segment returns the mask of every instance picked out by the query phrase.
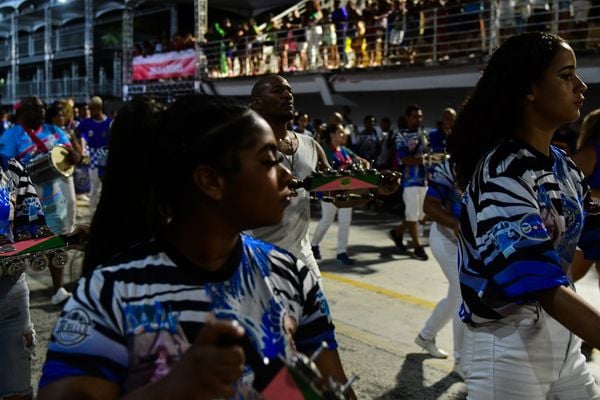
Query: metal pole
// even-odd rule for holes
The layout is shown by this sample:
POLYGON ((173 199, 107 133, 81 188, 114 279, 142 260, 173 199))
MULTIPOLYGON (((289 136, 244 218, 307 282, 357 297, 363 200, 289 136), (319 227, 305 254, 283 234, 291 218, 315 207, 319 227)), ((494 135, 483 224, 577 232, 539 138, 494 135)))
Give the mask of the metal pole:
POLYGON ((196 79, 201 79, 206 66, 204 60, 207 58, 202 56, 202 49, 200 45, 204 38, 205 32, 206 34, 208 24, 207 13, 207 0, 194 0, 194 15, 195 37, 195 47, 197 59, 196 79))
POLYGON ((559 0, 554 0, 553 3, 553 20, 551 29, 552 33, 557 34, 558 34, 559 26, 559 0))
MULTIPOLYGON (((132 73, 133 33, 133 12, 129 0, 125 0, 125 8, 123 9, 122 32, 122 80, 123 86, 130 85, 132 82, 132 73)), ((125 90, 124 92, 124 98, 125 96, 125 90)))
POLYGON ((438 40, 438 7, 434 8, 433 19, 434 28, 433 33, 433 52, 432 59, 434 63, 437 63, 438 59, 438 55, 437 51, 438 43, 437 38, 438 40))
POLYGON ((178 12, 176 6, 172 5, 170 8, 170 37, 172 38, 178 31, 179 30, 178 25, 178 12))
POLYGON ((51 63, 52 55, 52 14, 51 9, 49 5, 45 5, 44 12, 45 27, 44 34, 44 96, 47 100, 51 94, 52 68, 52 61, 51 63))
POLYGON ((94 25, 93 27, 94 14, 92 0, 85 0, 84 7, 85 22, 84 23, 84 47, 85 69, 86 69, 85 76, 85 89, 87 97, 91 97, 94 92, 94 74, 93 41, 94 25))
POLYGON ((16 15, 17 11, 15 10, 11 15, 11 39, 10 48, 11 66, 11 70, 10 95, 12 102, 17 102, 17 94, 18 70, 18 31, 16 15))
POLYGON ((492 54, 498 43, 499 29, 496 0, 490 0, 490 4, 489 29, 489 37, 488 54, 492 54))

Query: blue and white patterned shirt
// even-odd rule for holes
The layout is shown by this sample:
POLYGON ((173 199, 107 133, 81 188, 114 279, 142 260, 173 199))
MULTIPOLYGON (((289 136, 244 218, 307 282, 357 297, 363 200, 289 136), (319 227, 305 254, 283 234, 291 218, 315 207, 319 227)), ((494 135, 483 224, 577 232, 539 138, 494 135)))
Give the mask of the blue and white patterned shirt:
MULTIPOLYGON (((125 393, 164 377, 194 341, 210 313, 219 319, 236 320, 244 327, 260 356, 275 359, 278 355, 289 356, 293 352, 286 326, 298 326, 292 337, 298 352, 313 352, 325 340, 332 349, 337 348, 329 307, 317 280, 304 265, 287 252, 275 246, 242 234, 241 239, 226 265, 219 271, 210 273, 192 265, 167 242, 157 239, 136 246, 92 273, 90 277, 81 279, 72 298, 66 305, 53 330, 40 387, 67 376, 95 376, 114 382, 125 393)), ((237 398, 248 398, 243 393, 252 393, 253 372, 248 366, 238 385, 237 398)))
POLYGON ((569 157, 561 150, 552 146, 549 158, 521 140, 513 139, 502 143, 484 157, 467 188, 460 220, 459 258, 461 291, 464 302, 461 312, 462 321, 475 324, 498 319, 513 313, 522 305, 536 302, 536 293, 541 290, 570 285, 569 272, 576 246, 580 247, 589 259, 600 260, 600 215, 596 204, 592 203, 588 188, 582 184, 583 176, 569 157))
POLYGON ((424 139, 424 135, 419 131, 401 130, 396 136, 396 143, 397 155, 402 174, 402 183, 403 187, 418 186, 425 186, 426 182, 426 169, 424 165, 402 165, 401 159, 408 156, 416 157, 421 156, 424 154, 426 147, 426 143, 424 139))

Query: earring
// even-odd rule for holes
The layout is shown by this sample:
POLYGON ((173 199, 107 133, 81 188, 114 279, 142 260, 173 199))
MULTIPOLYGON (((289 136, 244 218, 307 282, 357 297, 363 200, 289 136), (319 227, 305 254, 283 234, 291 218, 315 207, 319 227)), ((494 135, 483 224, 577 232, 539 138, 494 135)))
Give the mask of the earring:
POLYGON ((533 94, 528 94, 526 97, 527 100, 531 102, 535 101, 534 100, 534 98, 533 94))

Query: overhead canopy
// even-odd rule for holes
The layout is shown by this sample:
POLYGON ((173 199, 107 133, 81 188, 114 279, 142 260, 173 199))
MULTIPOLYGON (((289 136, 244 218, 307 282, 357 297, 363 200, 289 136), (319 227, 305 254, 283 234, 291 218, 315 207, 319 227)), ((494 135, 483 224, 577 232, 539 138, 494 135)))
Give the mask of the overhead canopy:
MULTIPOLYGON (((62 15, 62 23, 74 18, 82 17, 84 0, 0 0, 0 14, 8 17, 15 9, 26 14, 37 11, 41 11, 45 5, 51 5, 60 7, 61 11, 58 15, 62 15)), ((292 5, 297 3, 301 0, 208 0, 208 7, 213 9, 222 10, 246 17, 255 16, 269 10, 292 5)), ((96 17, 99 17, 102 13, 123 8, 126 0, 93 0, 93 6, 95 11, 96 17)), ((193 4, 193 0, 128 0, 130 4, 156 3, 164 6, 166 4, 193 4)), ((25 22, 21 19, 21 23, 25 22)))

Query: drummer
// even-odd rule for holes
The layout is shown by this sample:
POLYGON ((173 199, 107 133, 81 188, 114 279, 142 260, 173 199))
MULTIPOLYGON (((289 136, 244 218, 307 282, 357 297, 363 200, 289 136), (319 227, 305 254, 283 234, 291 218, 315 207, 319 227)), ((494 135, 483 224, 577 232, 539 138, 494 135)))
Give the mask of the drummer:
MULTIPOLYGON (((26 167, 32 160, 45 156, 55 145, 62 145, 69 149, 68 161, 72 164, 78 164, 81 158, 79 154, 72 150, 72 146, 65 133, 59 128, 52 129, 44 123, 45 119, 45 106, 37 96, 23 97, 17 112, 16 124, 0 137, 0 153, 6 157, 16 159, 26 167)), ((54 234, 67 233, 73 227, 68 227, 66 203, 65 198, 62 192, 59 178, 45 183, 35 185, 48 225, 54 234)), ((53 284, 52 304, 59 304, 67 300, 70 295, 63 286, 63 269, 51 266, 50 268, 53 284)), ((34 207, 30 207, 29 214, 39 212, 34 207)))

